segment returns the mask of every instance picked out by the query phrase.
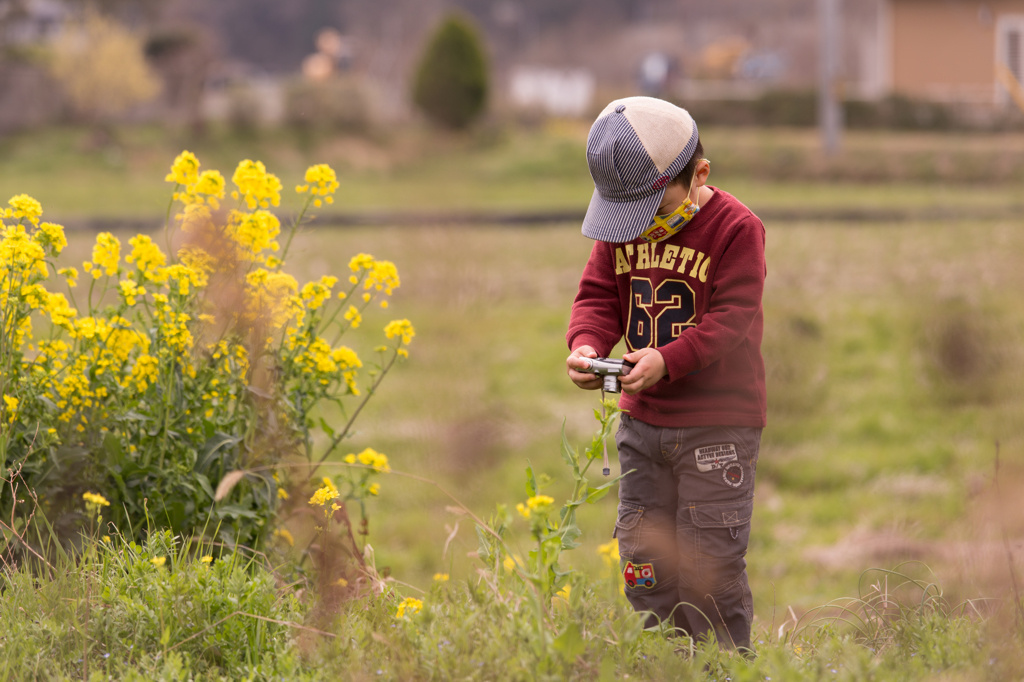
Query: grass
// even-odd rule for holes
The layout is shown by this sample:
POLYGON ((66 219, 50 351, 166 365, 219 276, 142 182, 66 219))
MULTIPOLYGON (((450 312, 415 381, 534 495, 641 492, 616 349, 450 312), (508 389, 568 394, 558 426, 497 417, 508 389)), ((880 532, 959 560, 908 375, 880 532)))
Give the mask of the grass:
MULTIPOLYGON (((43 198, 51 214, 63 220, 94 218, 151 220, 155 225, 167 208, 168 186, 161 181, 172 158, 185 147, 196 153, 205 165, 229 174, 240 158, 262 159, 291 188, 308 164, 326 162, 337 168, 341 182, 335 211, 351 214, 382 213, 414 216, 471 212, 582 212, 594 189, 585 165, 586 124, 564 122, 533 130, 487 128, 467 137, 452 137, 426 130, 406 129, 368 137, 315 138, 305 141, 283 130, 244 137, 213 129, 203 135, 145 127, 120 129, 112 147, 91 149, 89 132, 73 128, 28 133, 0 140, 0 197, 20 192, 43 198)), ((848 132, 843 154, 834 160, 821 156, 816 132, 810 130, 702 128, 702 139, 714 169, 712 182, 728 188, 757 211, 790 214, 863 210, 911 214, 948 211, 962 216, 978 211, 1005 215, 1021 208, 1013 186, 1024 178, 1020 151, 1024 146, 1024 135, 1018 133, 947 135, 928 133, 848 132)))
MULTIPOLYGON (((954 600, 1006 594, 1005 555, 991 554, 1002 525, 1017 534, 1024 522, 1017 507, 997 504, 993 484, 994 440, 1002 442, 1004 500, 1019 493, 1024 439, 1021 341, 1024 336, 1024 273, 1017 264, 1024 247, 1021 220, 1014 218, 872 223, 768 220, 764 354, 768 370, 769 428, 764 432, 748 565, 755 598, 755 627, 770 634, 787 618, 850 594, 863 569, 894 566, 906 558, 928 560, 954 600), (976 556, 995 557, 983 568, 976 556)), ((569 491, 557 450, 562 421, 574 443, 589 438, 596 397, 572 387, 564 375, 564 328, 590 244, 571 223, 523 227, 450 227, 402 224, 369 228, 313 229, 297 238, 288 268, 302 281, 341 271, 350 256, 362 250, 396 262, 403 281, 389 310, 367 315, 363 325, 379 329, 392 317, 409 317, 417 327, 409 361, 395 370, 365 413, 346 452, 370 446, 389 455, 393 468, 433 479, 479 513, 526 498, 522 470, 528 463, 553 480, 548 494, 563 496, 569 491)), ((427 141, 407 158, 368 159, 346 167, 339 204, 347 210, 478 209, 542 210, 584 206, 591 186, 578 167, 584 129, 472 140, 431 158, 427 141)), ((167 191, 158 179, 177 145, 136 130, 120 161, 77 153, 75 130, 51 137, 8 139, 0 170, 0 192, 29 191, 60 215, 149 215, 162 212, 167 191)), ((874 669, 878 679, 922 679, 951 666, 967 679, 1002 678, 1012 654, 993 655, 994 665, 977 652, 1001 646, 986 622, 931 613, 907 621, 884 654, 868 651, 845 635, 823 635, 805 659, 771 639, 755 667, 728 668, 736 679, 812 679, 836 675, 859 680, 874 669), (942 650, 959 652, 943 664, 942 650)), ((705 139, 723 187, 755 207, 963 207, 1013 209, 1018 197, 1013 184, 968 187, 907 180, 830 184, 740 176, 738 150, 747 143, 763 169, 773 143, 810 155, 807 133, 710 130, 705 139)), ((430 592, 434 572, 451 572, 453 583, 475 577, 476 538, 467 519, 446 509, 452 503, 434 486, 389 476, 372 511, 369 541, 392 576, 430 592)), ((388 634, 391 622, 381 606, 353 606, 346 616, 363 647, 337 649, 332 656, 372 676, 386 661, 393 676, 415 676, 425 648, 452 634, 432 623, 435 641, 388 634), (387 645, 368 634, 383 631, 387 645)), ((264 139, 195 148, 206 166, 230 168, 241 155, 277 161, 288 184, 312 155, 264 139)), ((595 549, 610 536, 616 505, 610 497, 580 512, 584 545, 568 560, 597 586, 605 572, 595 549)), ((659 639, 642 637, 633 654, 650 655, 657 665, 631 659, 635 674, 657 678, 694 672, 687 662, 672 662, 659 639)), ((929 136, 848 137, 858 155, 889 146, 924 154, 937 140, 929 136)), ((1017 138, 980 136, 952 142, 962 154, 985 154, 1017 138)), ((91 247, 91 234, 72 234, 66 262, 81 262, 91 247)), ((315 158, 361 158, 342 140, 315 158)), ((475 612, 460 601, 432 618, 468 618, 475 612)), ((496 671, 523 664, 506 651, 493 653, 496 671)), ((590 605, 572 613, 577 622, 606 622, 590 605)), ((599 654, 583 668, 582 677, 599 678, 604 670, 599 654)), ((468 669, 441 666, 420 676, 471 675, 468 669)), ((466 650, 486 644, 463 631, 466 650)), ((528 549, 522 533, 511 540, 522 554, 528 549)), ((489 622, 484 609, 471 622, 489 622)))
MULTIPOLYGON (((971 486, 989 490, 995 439, 1002 441, 1006 460, 1012 461, 1022 448, 1019 340, 1024 329, 1024 312, 1014 294, 1024 283, 1014 255, 1024 248, 1022 235, 1010 222, 870 225, 769 223, 765 355, 769 376, 770 415, 760 458, 757 505, 749 561, 759 620, 792 606, 802 611, 838 595, 875 557, 864 553, 849 567, 827 569, 807 557, 855 532, 896 533, 906 546, 970 536, 971 486), (960 329, 977 343, 966 352, 1000 360, 961 373, 942 352, 940 338, 960 329)), ((436 480, 474 509, 485 511, 498 502, 514 503, 525 495, 521 472, 527 461, 554 478, 559 472, 558 433, 564 419, 572 439, 588 437, 596 395, 577 391, 564 376, 564 331, 578 276, 590 246, 571 224, 532 228, 369 228, 311 231, 297 238, 292 266, 303 280, 338 270, 337 263, 362 250, 395 261, 404 280, 389 310, 367 315, 364 326, 380 329, 391 316, 408 316, 418 328, 408 363, 394 371, 367 410, 346 452, 371 446, 390 455, 394 467, 436 480)), ((422 585, 452 560, 439 551, 459 518, 444 509, 451 502, 433 488, 395 478, 386 479, 370 536, 381 562, 406 581, 422 585)), ((583 513, 586 547, 577 562, 586 571, 599 565, 593 549, 609 536, 616 509, 609 500, 583 513)), ((453 546, 461 557, 476 548, 472 531, 463 520, 453 546)), ((88 244, 87 235, 75 235, 70 248, 82 257, 88 244)), ((885 561, 906 556, 897 546, 885 561)))

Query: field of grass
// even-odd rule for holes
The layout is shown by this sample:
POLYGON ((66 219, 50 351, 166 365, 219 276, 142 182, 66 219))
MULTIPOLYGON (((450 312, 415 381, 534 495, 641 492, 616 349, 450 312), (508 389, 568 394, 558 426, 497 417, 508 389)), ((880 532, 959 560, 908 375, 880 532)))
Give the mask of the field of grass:
MULTIPOLYGON (((741 170, 741 145, 786 144, 790 150, 808 149, 807 133, 787 133, 708 131, 706 144, 724 159, 720 186, 756 207, 869 207, 955 210, 952 219, 879 222, 768 220, 764 358, 768 369, 769 425, 764 433, 748 562, 758 628, 771 628, 838 597, 857 595, 860 573, 873 567, 892 568, 909 559, 926 563, 952 599, 1005 596, 1010 585, 1001 532, 1021 538, 1024 517, 1015 501, 1024 480, 1024 268, 1024 218, 1012 216, 1021 192, 1014 182, 968 186, 904 179, 887 183, 768 181, 741 170), (970 206, 988 207, 1007 216, 970 219, 970 206), (997 480, 994 465, 997 439, 1003 462, 997 480)), ((435 481, 480 515, 526 497, 523 470, 528 463, 554 480, 547 493, 562 499, 572 484, 557 451, 563 422, 571 442, 583 445, 593 430, 597 395, 577 390, 564 375, 565 329, 578 278, 591 244, 573 223, 525 227, 400 225, 312 229, 297 237, 287 268, 301 281, 343 271, 350 256, 363 251, 395 262, 403 279, 389 309, 365 316, 370 331, 394 317, 408 317, 417 327, 408 362, 394 370, 364 414, 346 452, 370 446, 389 455, 393 468, 435 481)), ((533 211, 584 207, 591 187, 581 160, 584 129, 568 128, 537 134, 510 133, 432 158, 422 147, 406 161, 360 155, 352 140, 309 152, 275 148, 272 141, 218 143, 209 155, 193 144, 204 165, 229 170, 243 156, 263 158, 291 184, 308 159, 345 160, 337 210, 376 211, 511 209, 533 211)), ((162 213, 167 189, 159 181, 176 145, 156 138, 115 159, 76 152, 73 131, 40 140, 54 146, 32 155, 33 141, 8 140, 0 169, 0 194, 27 191, 60 216, 148 216, 162 213)), ((434 572, 450 572, 453 581, 476 576, 474 526, 437 487, 393 475, 384 478, 369 529, 378 567, 388 566, 396 579, 429 590, 434 572)), ((604 570, 595 548, 609 539, 615 516, 614 496, 581 510, 582 545, 567 561, 598 582, 604 570)), ((858 154, 900 143, 916 154, 930 148, 927 136, 851 139, 858 154)), ((80 262, 91 247, 92 234, 69 234, 68 263, 80 262)), ((963 154, 988 154, 1000 139, 958 141, 963 154)), ((513 543, 528 552, 524 527, 513 543)))
MULTIPOLYGON (((0 196, 22 191, 43 198, 54 217, 71 221, 88 217, 158 219, 166 211, 168 191, 163 179, 171 159, 184 148, 195 152, 207 168, 217 168, 229 175, 240 158, 260 159, 290 187, 308 164, 326 162, 338 169, 341 183, 333 213, 420 215, 479 213, 583 212, 593 189, 585 164, 586 124, 560 123, 539 130, 489 129, 464 138, 453 138, 430 131, 403 130, 367 137, 297 141, 294 135, 278 131, 247 138, 212 130, 206 136, 147 128, 120 130, 113 145, 98 150, 89 147, 90 133, 76 129, 53 130, 0 139, 0 196)), ((702 140, 713 165, 713 182, 729 188, 757 212, 879 211, 913 215, 925 211, 967 216, 977 211, 1007 215, 1024 207, 1024 201, 1007 187, 1024 182, 1024 133, 947 135, 934 133, 848 132, 843 154, 832 160, 820 155, 816 133, 810 130, 702 128, 702 140)), ((331 212, 324 211, 322 221, 329 222, 331 212)))

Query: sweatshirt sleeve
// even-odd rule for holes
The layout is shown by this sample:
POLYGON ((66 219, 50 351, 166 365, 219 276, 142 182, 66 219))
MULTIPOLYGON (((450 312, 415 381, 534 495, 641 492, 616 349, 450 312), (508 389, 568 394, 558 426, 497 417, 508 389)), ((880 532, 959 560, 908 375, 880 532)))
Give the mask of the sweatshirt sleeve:
POLYGON ((669 381, 676 381, 717 361, 737 347, 747 336, 750 326, 761 308, 765 274, 764 227, 755 217, 750 217, 741 225, 725 250, 715 271, 709 308, 697 325, 686 330, 675 340, 659 349, 665 361, 669 381))
POLYGON ((610 250, 601 242, 595 242, 592 252, 581 277, 578 293, 573 304, 568 331, 566 336, 570 351, 586 344, 592 346, 600 356, 607 356, 622 336, 621 307, 610 250))

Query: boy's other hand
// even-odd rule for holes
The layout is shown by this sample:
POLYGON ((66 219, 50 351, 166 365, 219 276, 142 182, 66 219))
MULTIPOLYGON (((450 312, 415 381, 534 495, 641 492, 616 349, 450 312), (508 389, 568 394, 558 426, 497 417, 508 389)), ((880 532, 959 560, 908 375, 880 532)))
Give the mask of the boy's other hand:
POLYGON ((624 354, 623 359, 636 364, 629 374, 619 378, 623 392, 632 395, 652 386, 668 374, 664 359, 660 352, 653 348, 645 348, 635 352, 624 354))
POLYGON ((576 371, 587 367, 581 358, 594 358, 599 357, 597 353, 591 346, 585 345, 575 349, 566 359, 568 377, 579 387, 588 390, 595 390, 601 388, 603 381, 603 377, 593 374, 576 371))

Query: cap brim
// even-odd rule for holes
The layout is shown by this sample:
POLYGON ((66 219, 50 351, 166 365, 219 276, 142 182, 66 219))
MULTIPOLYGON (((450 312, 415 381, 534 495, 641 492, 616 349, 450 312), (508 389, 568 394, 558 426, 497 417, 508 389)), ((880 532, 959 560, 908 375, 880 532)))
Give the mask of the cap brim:
POLYGON ((613 202, 602 197, 596 188, 582 225, 582 232, 585 237, 605 242, 620 243, 634 241, 648 225, 664 197, 665 187, 651 195, 635 201, 613 202))

